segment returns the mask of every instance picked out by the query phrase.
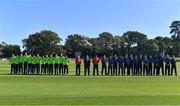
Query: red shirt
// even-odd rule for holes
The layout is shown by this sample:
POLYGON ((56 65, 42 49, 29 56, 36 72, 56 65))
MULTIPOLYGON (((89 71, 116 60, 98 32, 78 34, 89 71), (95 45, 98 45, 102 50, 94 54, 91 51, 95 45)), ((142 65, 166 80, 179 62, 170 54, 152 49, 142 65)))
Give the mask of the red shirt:
POLYGON ((98 58, 94 58, 92 61, 93 64, 98 64, 99 62, 99 58, 97 57, 98 58))
POLYGON ((81 59, 80 58, 76 58, 75 63, 77 64, 75 65, 80 65, 81 63, 81 59))

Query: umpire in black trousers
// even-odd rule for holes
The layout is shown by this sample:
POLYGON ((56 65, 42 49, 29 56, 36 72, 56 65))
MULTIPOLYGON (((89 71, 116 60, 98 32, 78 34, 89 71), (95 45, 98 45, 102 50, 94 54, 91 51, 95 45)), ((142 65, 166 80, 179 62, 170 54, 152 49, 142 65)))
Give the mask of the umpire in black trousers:
POLYGON ((101 60, 102 66, 101 75, 104 75, 102 74, 107 75, 107 59, 105 54, 101 60))
POLYGON ((84 75, 86 75, 86 74, 90 75, 90 65, 91 61, 88 55, 86 55, 86 57, 84 59, 84 75))

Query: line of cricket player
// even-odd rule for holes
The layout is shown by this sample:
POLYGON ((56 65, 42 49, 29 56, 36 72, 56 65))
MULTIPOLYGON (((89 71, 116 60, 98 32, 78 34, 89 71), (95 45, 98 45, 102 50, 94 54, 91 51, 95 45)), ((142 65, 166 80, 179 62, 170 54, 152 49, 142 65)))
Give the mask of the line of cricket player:
MULTIPOLYGON (((80 58, 80 56, 77 56, 75 60, 76 68, 76 75, 80 75, 81 73, 81 67, 82 61, 84 64, 84 75, 90 75, 90 70, 91 62, 93 65, 93 74, 91 75, 99 75, 99 69, 98 65, 99 65, 101 61, 101 75, 123 75, 121 76, 128 75, 132 75, 136 76, 141 75, 146 75, 151 76, 155 75, 159 76, 161 70, 161 75, 166 75, 170 76, 174 74, 173 73, 177 76, 177 70, 175 56, 171 57, 168 55, 165 56, 161 54, 162 55, 155 55, 154 57, 150 56, 147 57, 145 54, 144 58, 141 54, 139 55, 131 55, 121 56, 113 55, 115 56, 106 57, 105 55, 101 58, 100 59, 97 55, 91 59, 88 55, 83 59, 80 58)), ((11 69, 11 74, 25 74, 23 75, 30 74, 35 74, 40 75, 38 74, 57 75, 68 75, 68 66, 70 62, 70 61, 67 56, 63 56, 61 53, 59 57, 57 54, 53 56, 54 55, 39 56, 39 53, 35 56, 28 55, 26 52, 24 55, 22 53, 20 56, 16 55, 15 57, 14 53, 10 59, 11 69)))
MULTIPOLYGON (((159 76, 161 71, 162 74, 161 75, 166 76, 166 75, 170 76, 173 75, 174 72, 177 77, 177 70, 175 56, 171 57, 168 55, 164 56, 163 54, 158 55, 160 56, 155 55, 154 57, 150 56, 148 58, 145 54, 144 58, 141 54, 139 56, 135 55, 127 55, 123 57, 124 56, 116 56, 118 55, 111 56, 107 58, 105 55, 101 58, 100 59, 97 55, 92 59, 90 59, 88 55, 84 58, 84 75, 90 75, 90 67, 91 61, 93 64, 93 75, 99 75, 98 65, 101 60, 101 67, 102 65, 101 71, 101 75, 122 75, 122 76, 126 75, 130 76, 129 75, 137 76, 142 75, 152 76, 155 75, 159 76)), ((81 56, 77 56, 76 60, 75 58, 76 68, 76 75, 80 75, 81 71, 81 65, 82 61, 80 57, 81 56)))
POLYGON ((20 56, 16 55, 15 57, 14 53, 10 59, 11 69, 11 74, 25 74, 23 75, 30 74, 35 74, 40 75, 38 74, 43 74, 54 75, 52 74, 59 75, 68 75, 68 65, 70 62, 70 60, 66 57, 68 56, 63 56, 61 53, 61 56, 55 55, 53 58, 53 55, 48 55, 40 57, 38 53, 36 56, 27 55, 27 53, 23 54, 25 55, 21 54, 20 56))

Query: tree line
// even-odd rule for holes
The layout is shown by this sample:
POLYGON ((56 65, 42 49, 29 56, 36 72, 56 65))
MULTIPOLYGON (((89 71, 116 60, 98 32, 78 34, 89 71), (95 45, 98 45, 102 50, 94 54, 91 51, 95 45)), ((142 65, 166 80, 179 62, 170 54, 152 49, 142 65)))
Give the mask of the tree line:
POLYGON ((12 53, 17 54, 23 52, 27 52, 32 55, 37 54, 43 55, 50 54, 58 54, 63 53, 70 57, 74 57, 75 52, 77 51, 81 52, 82 56, 88 55, 92 56, 96 54, 101 56, 105 54, 106 55, 108 56, 114 54, 121 55, 130 54, 135 52, 144 51, 157 51, 172 55, 180 56, 180 21, 173 21, 171 25, 170 26, 170 31, 171 37, 168 37, 158 36, 152 39, 149 39, 146 34, 136 31, 128 31, 124 33, 121 35, 114 35, 109 32, 104 32, 100 33, 97 37, 93 38, 78 34, 72 34, 67 37, 64 45, 61 44, 62 40, 58 34, 52 31, 48 30, 43 30, 40 32, 36 32, 38 33, 31 34, 26 38, 22 40, 24 50, 22 52, 21 50, 19 45, 13 45, 7 44, 4 42, 0 43, 0 53, 1 57, 10 57, 12 53))

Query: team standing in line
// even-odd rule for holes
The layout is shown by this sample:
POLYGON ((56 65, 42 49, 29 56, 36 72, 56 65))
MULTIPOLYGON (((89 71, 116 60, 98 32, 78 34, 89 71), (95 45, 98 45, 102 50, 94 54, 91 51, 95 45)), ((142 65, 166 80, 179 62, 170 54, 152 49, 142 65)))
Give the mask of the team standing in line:
MULTIPOLYGON (((93 75, 99 75, 99 64, 101 61, 101 75, 114 75, 112 76, 118 75, 122 75, 122 76, 126 75, 131 76, 129 75, 136 76, 146 75, 149 76, 155 76, 153 75, 159 76, 161 70, 161 75, 166 76, 166 75, 171 76, 174 72, 177 77, 177 73, 176 62, 174 55, 172 58, 168 55, 164 56, 162 54, 159 56, 155 55, 154 57, 150 56, 148 58, 145 54, 144 58, 142 55, 136 56, 138 55, 132 56, 134 55, 119 56, 115 55, 108 58, 104 55, 101 59, 96 55, 95 57, 91 59, 88 55, 82 60, 78 55, 75 60, 76 68, 76 74, 77 76, 81 74, 81 67, 82 61, 84 64, 84 75, 90 75, 90 70, 91 62, 93 65, 93 75)), ((56 54, 55 56, 51 55, 42 56, 42 57, 37 54, 36 56, 27 55, 27 52, 23 55, 17 56, 13 55, 10 59, 11 69, 11 74, 35 74, 40 75, 38 74, 59 75, 68 75, 68 66, 70 62, 66 55, 65 58, 62 54, 59 56, 56 54)))
POLYGON ((11 67, 11 74, 25 74, 23 75, 30 74, 35 74, 39 75, 40 74, 44 74, 53 75, 53 74, 57 75, 61 74, 62 75, 67 75, 68 73, 68 65, 70 62, 66 55, 65 57, 61 55, 60 58, 57 54, 54 58, 53 55, 48 55, 40 57, 39 55, 33 56, 29 55, 28 56, 26 52, 23 56, 22 53, 20 56, 16 55, 18 56, 13 55, 10 59, 11 67))
MULTIPOLYGON (((142 55, 138 55, 140 56, 134 55, 136 56, 130 55, 131 56, 126 55, 125 57, 121 56, 118 57, 117 55, 111 56, 108 58, 104 55, 100 60, 97 55, 92 59, 93 67, 93 75, 99 75, 98 66, 98 65, 101 60, 101 67, 102 65, 101 71, 101 75, 122 75, 122 76, 126 75, 131 76, 129 75, 136 76, 146 75, 149 76, 155 76, 153 75, 159 76, 161 71, 162 74, 161 75, 165 76, 167 75, 169 76, 173 75, 174 72, 177 77, 177 73, 176 62, 174 55, 172 58, 168 55, 164 56, 162 54, 159 56, 155 55, 155 57, 150 56, 148 57, 145 55, 143 58, 142 55)), ((91 60, 88 55, 84 58, 84 75, 90 75, 90 68, 91 60)), ((75 61, 76 65, 76 75, 80 75, 80 66, 82 62, 82 61, 79 56, 78 55, 75 61)))

